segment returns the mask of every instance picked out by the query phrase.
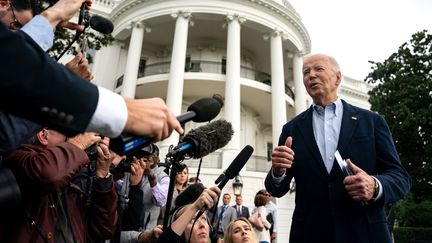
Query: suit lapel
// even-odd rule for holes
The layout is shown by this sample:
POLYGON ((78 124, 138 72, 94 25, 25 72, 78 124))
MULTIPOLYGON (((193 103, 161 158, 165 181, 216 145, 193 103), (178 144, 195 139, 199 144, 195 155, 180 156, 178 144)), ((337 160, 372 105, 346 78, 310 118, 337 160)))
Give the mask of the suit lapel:
POLYGON ((342 99, 343 107, 343 114, 341 128, 337 148, 342 155, 345 149, 352 137, 359 121, 362 118, 358 116, 358 110, 354 107, 348 104, 344 101, 342 99))
POLYGON ((304 138, 303 140, 306 144, 307 149, 308 149, 316 162, 320 168, 320 170, 323 174, 327 176, 328 174, 323 161, 318 147, 314 136, 312 122, 312 114, 313 110, 312 105, 307 112, 306 111, 302 117, 301 116, 302 121, 296 124, 297 128, 300 132, 304 138))

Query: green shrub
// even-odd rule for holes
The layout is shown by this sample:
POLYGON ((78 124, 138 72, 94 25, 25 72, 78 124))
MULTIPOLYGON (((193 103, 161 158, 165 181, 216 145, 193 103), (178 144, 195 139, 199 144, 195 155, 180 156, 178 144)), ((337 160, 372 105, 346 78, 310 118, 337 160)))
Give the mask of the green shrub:
MULTIPOLYGON (((410 243, 413 236, 413 234, 417 233, 424 234, 428 234, 432 236, 432 228, 409 227, 396 227, 393 232, 394 236, 394 242, 397 243, 410 243)), ((422 239, 424 240, 428 240, 432 241, 432 237, 431 239, 422 239)))
POLYGON ((396 206, 396 213, 398 221, 400 226, 407 227, 432 227, 432 201, 428 200, 423 201, 419 202, 415 202, 411 194, 409 194, 406 198, 400 201, 396 206))

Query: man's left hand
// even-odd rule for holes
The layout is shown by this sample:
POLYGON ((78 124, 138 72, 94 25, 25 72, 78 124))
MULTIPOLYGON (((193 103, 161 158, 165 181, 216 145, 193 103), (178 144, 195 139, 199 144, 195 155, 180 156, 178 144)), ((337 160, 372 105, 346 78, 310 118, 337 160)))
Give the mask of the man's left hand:
POLYGON ((348 176, 343 180, 346 189, 351 198, 357 201, 369 201, 373 197, 375 190, 375 181, 373 178, 360 168, 358 167, 348 159, 346 161, 350 170, 351 170, 353 174, 352 176, 348 176))

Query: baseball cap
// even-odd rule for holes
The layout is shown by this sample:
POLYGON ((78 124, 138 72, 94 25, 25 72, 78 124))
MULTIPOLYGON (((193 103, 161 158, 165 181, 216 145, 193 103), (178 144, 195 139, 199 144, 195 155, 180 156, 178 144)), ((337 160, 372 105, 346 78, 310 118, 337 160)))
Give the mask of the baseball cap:
POLYGON ((137 158, 139 158, 145 156, 152 155, 154 154, 159 155, 159 151, 158 147, 154 144, 151 144, 147 146, 140 149, 136 154, 137 158))

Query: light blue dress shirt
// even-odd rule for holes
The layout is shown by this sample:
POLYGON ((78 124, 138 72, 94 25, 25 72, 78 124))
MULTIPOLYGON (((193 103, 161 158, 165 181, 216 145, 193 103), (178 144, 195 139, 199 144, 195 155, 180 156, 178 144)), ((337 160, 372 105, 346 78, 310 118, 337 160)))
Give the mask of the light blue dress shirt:
POLYGON ((328 173, 331 171, 335 157, 334 156, 335 152, 336 152, 341 128, 343 111, 343 106, 341 100, 338 98, 335 102, 328 105, 324 107, 316 105, 313 105, 313 115, 312 119, 313 125, 313 130, 316 142, 328 173))
POLYGON ((46 18, 43 17, 39 15, 38 15, 34 17, 34 18, 21 28, 21 31, 25 32, 28 35, 45 51, 52 47, 54 39, 54 31, 51 25, 46 18))

